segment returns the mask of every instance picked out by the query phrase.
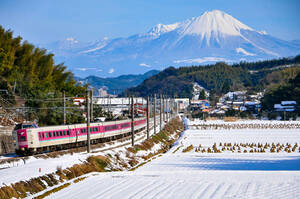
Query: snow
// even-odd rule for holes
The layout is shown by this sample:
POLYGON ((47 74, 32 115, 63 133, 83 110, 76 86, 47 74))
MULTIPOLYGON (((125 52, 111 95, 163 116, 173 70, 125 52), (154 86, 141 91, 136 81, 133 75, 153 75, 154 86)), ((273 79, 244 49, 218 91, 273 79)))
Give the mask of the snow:
MULTIPOLYGON (((180 138, 168 152, 160 157, 153 158, 152 161, 139 168, 133 172, 114 172, 108 173, 90 174, 87 179, 72 185, 56 193, 50 195, 48 198, 82 198, 86 197, 91 198, 273 198, 300 198, 300 153, 252 153, 200 153, 193 150, 184 154, 181 150, 192 144, 196 146, 200 144, 209 145, 215 142, 277 142, 284 143, 288 142, 292 143, 296 142, 300 143, 300 129, 244 129, 222 130, 195 130, 189 129, 182 133, 180 138)), ((185 120, 185 124, 201 124, 201 121, 192 121, 185 120)), ((253 123, 253 121, 242 121, 242 123, 253 123)), ((260 122, 265 124, 265 121, 254 121, 254 123, 260 122)))
POLYGON ((232 60, 230 60, 220 57, 205 57, 201 58, 187 59, 179 60, 172 61, 177 64, 180 63, 189 63, 187 64, 195 63, 199 63, 199 64, 207 62, 232 62, 232 60))
MULTIPOLYGON (((18 182, 22 180, 29 180, 30 178, 37 177, 55 172, 57 169, 59 167, 63 169, 73 166, 75 164, 79 164, 85 161, 89 156, 93 155, 97 156, 98 155, 105 155, 106 152, 113 152, 115 151, 109 148, 118 148, 114 150, 125 150, 125 147, 129 147, 131 144, 131 140, 123 142, 115 141, 111 144, 106 144, 104 147, 92 150, 91 154, 84 152, 79 153, 67 154, 60 156, 56 158, 49 158, 45 159, 32 157, 26 160, 19 160, 18 162, 14 162, 10 163, 0 164, 0 188, 4 184, 8 185, 12 183, 18 182), (41 172, 39 172, 39 168, 41 168, 41 172)), ((143 141, 145 136, 145 130, 143 133, 137 134, 135 136, 136 143, 139 143, 143 141)), ((159 130, 159 122, 157 122, 156 132, 160 131, 159 130)), ((150 133, 151 136, 154 132, 154 129, 152 127, 150 133)), ((8 157, 0 156, 0 160, 8 157)), ((153 124, 152 120, 150 122, 150 128, 153 124)), ((162 128, 164 125, 162 123, 162 128)))
POLYGON ((255 54, 248 52, 242 48, 236 48, 236 52, 239 53, 241 53, 248 56, 255 56, 255 54))
POLYGON ((89 49, 81 52, 78 54, 83 54, 93 52, 101 49, 105 47, 106 45, 106 43, 102 44, 101 44, 95 48, 89 49))
POLYGON ((262 31, 256 31, 259 33, 263 35, 267 35, 268 33, 264 30, 260 30, 262 31))
POLYGON ((178 28, 181 23, 177 22, 177 23, 167 25, 161 24, 159 24, 152 28, 148 33, 151 35, 153 35, 157 37, 164 33, 169 32, 176 29, 177 28, 178 28))
MULTIPOLYGON (((236 124, 253 124, 270 125, 298 125, 296 124, 300 125, 299 121, 288 121, 270 120, 239 120, 235 122, 226 122, 223 120, 209 120, 205 121, 197 119, 194 119, 194 121, 189 120, 187 121, 188 125, 197 125, 206 124, 210 125, 217 124, 231 125, 236 124)), ((298 131, 300 131, 299 128, 298 131)))
POLYGON ((191 20, 186 21, 182 26, 181 30, 182 34, 186 35, 187 34, 196 34, 201 35, 201 38, 205 38, 208 42, 213 33, 215 35, 219 33, 225 35, 239 36, 240 35, 240 31, 241 29, 248 30, 253 30, 253 29, 247 26, 231 16, 221 11, 217 10, 212 10, 214 11, 206 12, 202 15, 200 17, 194 18, 191 20))
MULTIPOLYGON (((52 50, 56 55, 57 62, 65 61, 77 75, 81 77, 91 75, 95 75, 96 70, 88 70, 83 73, 76 68, 83 68, 95 66, 103 66, 115 69, 114 75, 121 75, 125 71, 128 73, 140 73, 145 72, 146 68, 139 67, 139 64, 145 63, 155 69, 161 70, 161 65, 169 65, 180 66, 182 62, 174 63, 174 60, 188 60, 182 63, 197 63, 202 64, 206 61, 205 57, 210 57, 223 58, 225 62, 234 63, 242 61, 240 60, 251 61, 270 59, 276 57, 286 57, 298 55, 300 51, 300 47, 292 42, 284 41, 267 35, 262 31, 257 31, 244 24, 230 15, 218 10, 214 10, 189 19, 168 24, 158 24, 146 33, 138 33, 125 38, 115 38, 103 40, 96 42, 79 42, 71 45, 70 41, 61 41, 46 45, 41 47, 52 50), (190 62, 194 60, 198 62, 190 62)), ((104 76, 113 76, 105 70, 97 75, 104 76)), ((221 61, 217 59, 215 62, 221 61)))
POLYGON ((282 101, 281 104, 284 105, 295 105, 298 103, 295 101, 282 101))
POLYGON ((298 188, 299 184, 293 183, 299 179, 299 175, 292 176, 292 174, 273 172, 256 171, 254 176, 252 171, 191 171, 187 172, 183 171, 177 171, 175 176, 173 171, 164 171, 146 172, 119 172, 108 174, 100 174, 95 176, 91 176, 83 181, 72 185, 61 191, 51 195, 46 198, 83 198, 85 197, 92 198, 171 198, 246 198, 299 198, 300 192, 298 188))

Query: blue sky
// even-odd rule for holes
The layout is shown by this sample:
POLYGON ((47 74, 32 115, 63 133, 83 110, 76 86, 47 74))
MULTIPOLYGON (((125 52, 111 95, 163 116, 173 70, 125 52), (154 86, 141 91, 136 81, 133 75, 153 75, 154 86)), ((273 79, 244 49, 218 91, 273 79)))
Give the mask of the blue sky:
POLYGON ((300 1, 296 0, 188 0, 101 0, 40 0, 0 0, 0 25, 13 30, 16 35, 20 35, 26 40, 32 43, 41 44, 64 39, 70 37, 74 37, 79 40, 84 41, 92 41, 106 37, 112 38, 119 37, 126 37, 138 33, 147 32, 150 28, 159 23, 167 24, 201 15, 204 11, 208 11, 216 9, 221 10, 231 15, 247 25, 257 30, 265 30, 273 36, 287 40, 300 40, 300 1))

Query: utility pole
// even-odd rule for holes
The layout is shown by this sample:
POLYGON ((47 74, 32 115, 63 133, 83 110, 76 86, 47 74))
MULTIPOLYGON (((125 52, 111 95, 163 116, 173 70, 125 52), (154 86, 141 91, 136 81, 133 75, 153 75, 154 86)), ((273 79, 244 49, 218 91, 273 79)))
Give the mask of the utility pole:
POLYGON ((86 112, 87 118, 87 153, 90 153, 90 112, 89 97, 89 92, 87 89, 86 94, 86 102, 87 114, 86 112))
POLYGON ((149 96, 147 96, 147 113, 146 111, 147 117, 147 139, 149 139, 149 112, 150 114, 149 110, 149 106, 150 108, 149 103, 149 96))
POLYGON ((162 111, 163 107, 162 106, 163 102, 162 98, 162 94, 160 94, 160 132, 162 129, 162 111))
POLYGON ((63 91, 63 123, 65 126, 66 122, 66 102, 65 95, 65 91, 63 91))
POLYGON ((108 97, 108 112, 110 112, 110 94, 108 97))
POLYGON ((153 112, 154 118, 154 134, 156 134, 156 94, 154 94, 154 108, 153 112))
POLYGON ((91 116, 91 121, 93 122, 94 121, 93 112, 93 90, 91 90, 91 99, 90 106, 90 110, 91 114, 90 112, 91 116))
POLYGON ((168 124, 169 118, 169 98, 166 98, 166 120, 168 124))
POLYGON ((163 122, 165 122, 165 98, 166 97, 162 96, 163 108, 163 122))
POLYGON ((132 146, 134 146, 134 96, 132 96, 131 99, 131 134, 132 142, 132 146))
POLYGON ((129 95, 128 98, 128 118, 131 113, 131 110, 130 112, 131 108, 131 99, 129 95))

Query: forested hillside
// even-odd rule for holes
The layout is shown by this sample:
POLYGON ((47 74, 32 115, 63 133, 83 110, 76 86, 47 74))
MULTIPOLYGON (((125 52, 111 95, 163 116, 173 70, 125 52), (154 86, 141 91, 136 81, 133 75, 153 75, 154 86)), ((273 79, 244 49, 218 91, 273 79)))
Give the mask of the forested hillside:
MULTIPOLYGON (((273 105, 276 104, 280 104, 282 100, 283 101, 292 101, 290 100, 296 101, 299 106, 300 104, 300 68, 297 69, 299 70, 289 71, 290 76, 286 76, 284 81, 281 80, 279 83, 274 84, 268 88, 262 100, 262 104, 264 108, 264 109, 271 110, 273 109, 273 105)), ((288 72, 282 72, 284 73, 278 76, 282 76, 288 72)))
POLYGON ((108 93, 113 94, 118 94, 122 93, 125 89, 136 86, 143 82, 146 79, 154 75, 159 73, 159 71, 157 70, 152 70, 143 74, 135 75, 122 75, 117 77, 109 78, 103 78, 95 76, 89 76, 85 78, 83 78, 75 77, 76 80, 84 82, 89 84, 93 87, 97 89, 103 87, 107 87, 108 93))
POLYGON ((280 71, 288 68, 296 74, 298 70, 300 61, 300 56, 292 58, 286 58, 249 63, 243 62, 237 64, 231 65, 221 62, 213 65, 199 66, 181 67, 177 69, 170 67, 156 75, 146 79, 143 83, 136 87, 128 89, 122 95, 128 95, 145 96, 154 93, 161 93, 173 96, 174 95, 180 97, 191 97, 192 93, 192 84, 195 82, 214 93, 219 94, 225 93, 231 90, 239 90, 243 89, 261 91, 267 86, 273 85, 276 81, 284 81, 289 73, 283 74, 279 78, 281 80, 276 80, 275 75, 279 73, 272 73, 275 71, 280 71))
MULTIPOLYGON (((27 119, 38 119, 41 124, 59 124, 62 120, 62 109, 56 108, 62 106, 62 92, 65 91, 67 96, 74 96, 80 94, 84 95, 85 88, 76 84, 72 73, 66 70, 66 67, 63 63, 55 65, 53 58, 54 55, 47 53, 45 49, 36 48, 35 46, 27 42, 28 41, 23 42, 21 37, 14 38, 12 30, 6 30, 0 26, 0 89, 8 91, 8 95, 6 92, 1 92, 0 96, 12 103, 16 103, 15 96, 20 96, 25 100, 27 119)), ((72 115, 68 115, 68 120, 70 123, 83 121, 80 114, 76 114, 77 110, 74 110, 72 115)))

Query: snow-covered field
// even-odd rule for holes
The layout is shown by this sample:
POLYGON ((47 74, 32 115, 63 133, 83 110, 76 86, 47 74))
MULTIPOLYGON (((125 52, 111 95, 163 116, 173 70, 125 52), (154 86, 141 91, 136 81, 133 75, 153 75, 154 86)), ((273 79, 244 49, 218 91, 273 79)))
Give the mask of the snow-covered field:
POLYGON ((298 149, 290 153, 283 151, 276 153, 270 153, 267 149, 265 153, 241 153, 235 152, 209 153, 195 152, 195 148, 188 152, 184 153, 181 151, 191 145, 196 146, 211 147, 213 143, 267 143, 292 144, 296 143, 300 144, 300 129, 255 129, 215 130, 194 130, 188 129, 183 133, 181 137, 168 153, 154 159, 152 161, 132 172, 90 173, 86 179, 49 196, 48 198, 164 198, 273 198, 300 198, 300 154, 298 149))
MULTIPOLYGON (((104 147, 92 150, 92 153, 89 154, 85 152, 76 153, 63 155, 56 158, 49 158, 45 159, 33 157, 29 157, 29 159, 20 160, 16 162, 12 162, 8 163, 0 164, 0 187, 6 185, 24 180, 28 180, 32 178, 41 176, 55 172, 59 168, 65 169, 74 165, 75 164, 79 164, 85 161, 89 156, 93 155, 95 156, 100 155, 104 155, 108 152, 115 153, 120 150, 125 151, 125 148, 131 146, 131 140, 120 142, 116 140, 109 144, 106 143, 104 147), (109 149, 111 148, 117 148, 115 149, 109 149)), ((135 135, 136 144, 142 142, 145 138, 145 131, 135 135)), ((151 128, 150 132, 151 136, 154 132, 154 128, 152 128, 152 121, 150 124, 151 128)), ((0 160, 5 159, 8 157, 0 156, 0 160)), ((159 125, 156 128, 157 133, 159 130, 159 125)))

